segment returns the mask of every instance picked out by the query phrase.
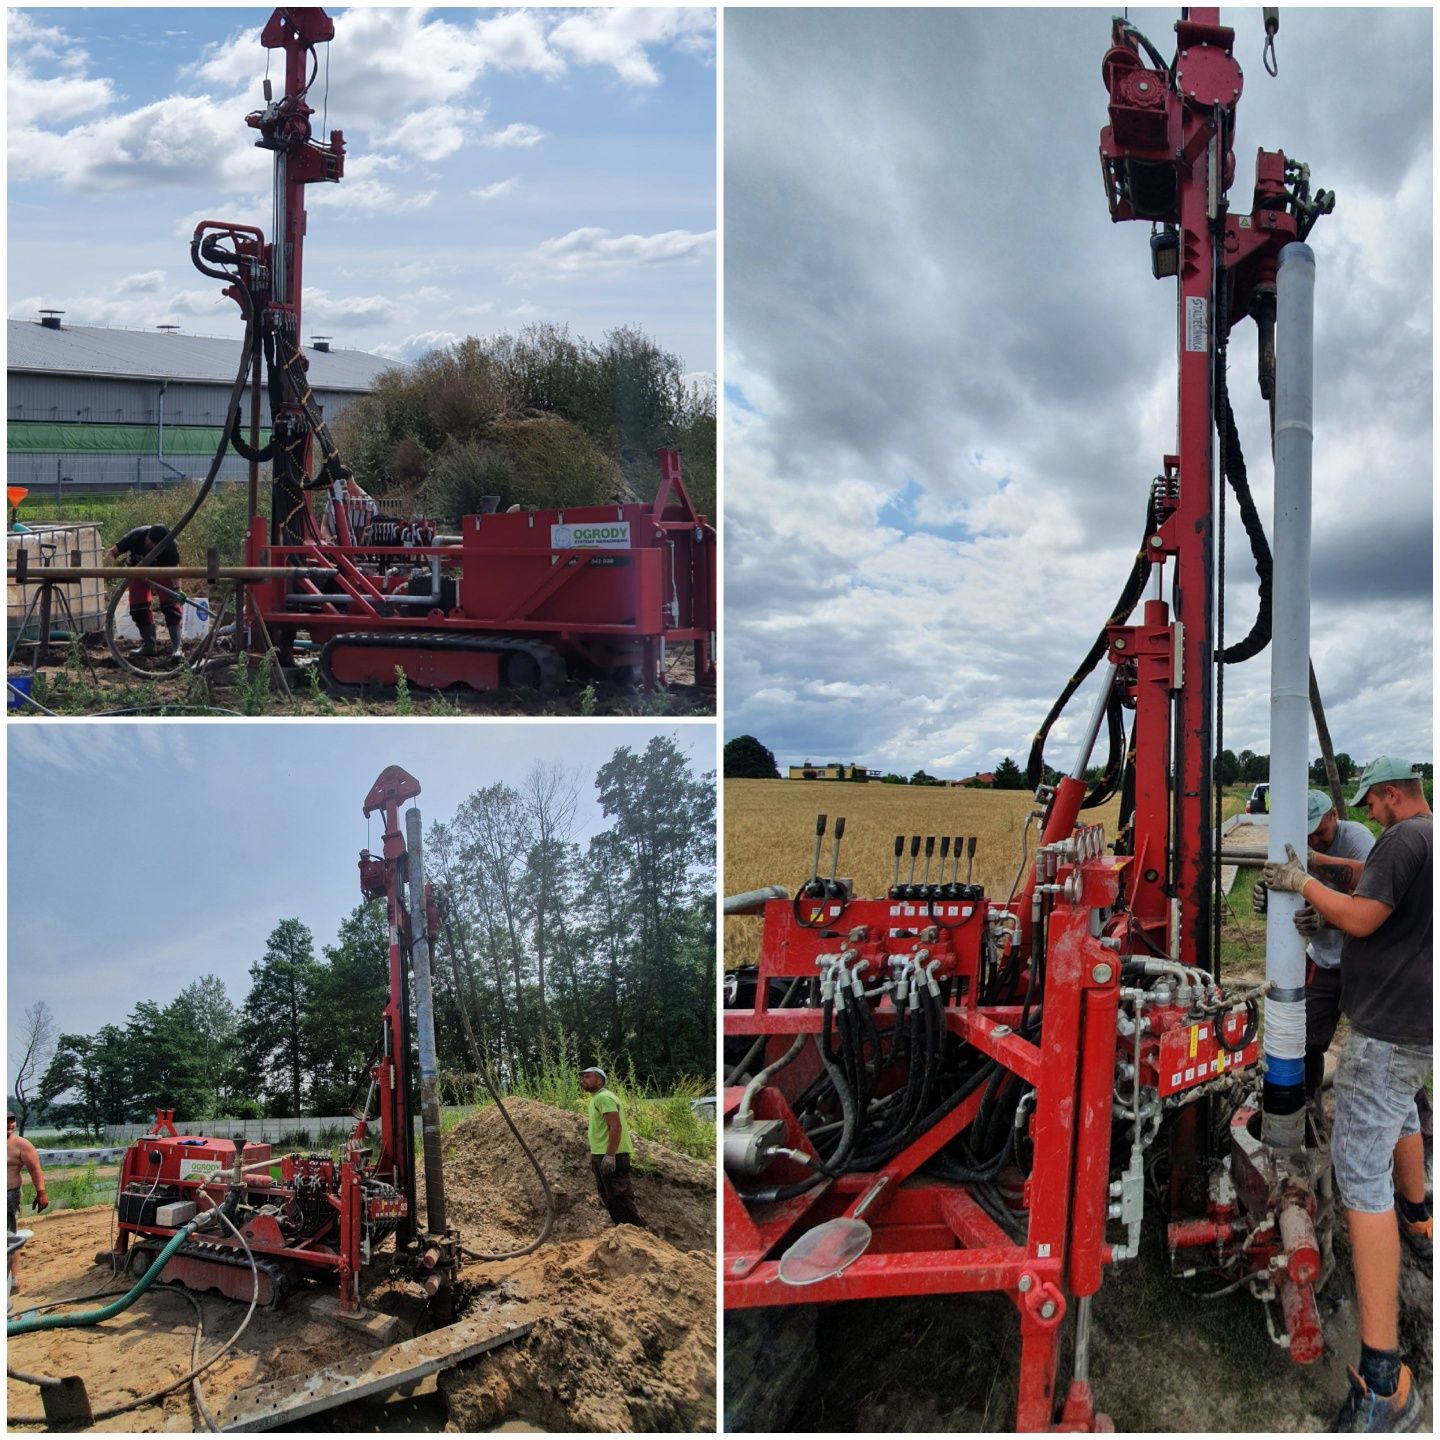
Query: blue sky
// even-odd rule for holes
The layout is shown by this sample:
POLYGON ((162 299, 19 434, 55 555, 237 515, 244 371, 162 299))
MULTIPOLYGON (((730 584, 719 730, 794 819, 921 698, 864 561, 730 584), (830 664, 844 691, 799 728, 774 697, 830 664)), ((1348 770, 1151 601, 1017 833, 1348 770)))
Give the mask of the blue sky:
MULTIPOLYGON (((872 8, 728 10, 725 25, 725 736, 753 733, 785 763, 829 760, 958 778, 1026 755, 1037 727, 1108 616, 1140 541, 1148 486, 1175 445, 1175 291, 1151 279, 1147 225, 1110 222, 1097 152, 1107 113, 1101 69, 1115 11, 1092 8, 872 8)), ((1336 748, 1361 761, 1380 753, 1432 758, 1433 17, 1429 8, 1282 8, 1275 79, 1265 73, 1260 10, 1224 10, 1246 78, 1238 111, 1233 208, 1250 212, 1256 149, 1283 149, 1339 200, 1308 239, 1317 259, 1312 655, 1336 748)), ((1229 384, 1256 504, 1270 533, 1273 501, 1266 407, 1257 390, 1255 328, 1246 321, 1231 340, 1229 384)), ((1269 653, 1225 670, 1224 743, 1269 751, 1269 653)), ((1233 498, 1227 509, 1226 641, 1243 636, 1256 613, 1257 581, 1233 498)), ((1083 689, 1052 733, 1046 759, 1068 770, 1092 700, 1083 689)), ((1169 58, 1177 12, 1133 7, 1126 13, 1169 58)))
MULTIPOLYGON (((636 323, 698 375, 715 371, 715 26, 711 9, 618 10, 336 9, 326 106, 324 46, 314 102, 346 136, 346 176, 338 186, 311 186, 304 329, 333 336, 334 344, 408 359, 453 339, 550 320, 597 341, 609 327, 636 323)), ((254 147, 243 117, 260 106, 266 55, 258 39, 269 9, 192 7, 169 9, 36 9, 9 12, 9 315, 32 319, 40 305, 67 310, 68 321, 146 328, 169 321, 199 334, 239 334, 238 311, 189 265, 188 236, 202 217, 269 225, 270 156, 254 147)), ((270 74, 283 76, 283 53, 276 51, 270 74)))
POLYGON ((638 752, 658 733, 672 736, 698 775, 715 769, 712 724, 553 723, 532 720, 521 724, 398 722, 12 724, 8 728, 8 1008, 12 1041, 27 1006, 46 1000, 63 1030, 87 1033, 126 1016, 141 999, 166 1003, 202 973, 218 974, 236 1003, 244 1001, 250 967, 279 919, 296 916, 312 929, 317 947, 333 941, 340 922, 360 901, 356 863, 361 848, 379 849, 380 825, 361 816, 362 801, 382 769, 396 763, 423 786, 417 803, 427 823, 450 819, 469 793, 500 780, 518 785, 537 760, 579 771, 575 836, 580 842, 607 826, 594 791, 594 774, 623 744, 638 752))

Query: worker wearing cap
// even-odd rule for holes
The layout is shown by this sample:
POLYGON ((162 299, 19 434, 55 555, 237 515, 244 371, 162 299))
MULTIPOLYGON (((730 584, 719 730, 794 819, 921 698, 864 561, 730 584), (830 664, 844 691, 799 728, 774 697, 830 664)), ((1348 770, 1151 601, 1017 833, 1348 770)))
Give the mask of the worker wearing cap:
POLYGON ((1341 1007, 1352 1023, 1335 1080, 1336 1110, 1331 1146, 1337 1186, 1350 1229, 1362 1346, 1359 1371, 1350 1370, 1351 1389, 1334 1428, 1339 1431, 1417 1430, 1424 1407, 1412 1374, 1399 1357, 1398 1294, 1400 1239, 1393 1210, 1400 1208, 1400 1232, 1418 1253, 1429 1254, 1434 1227, 1426 1201, 1423 1144, 1414 1096, 1432 1066, 1432 815, 1414 765, 1382 756, 1363 771, 1351 806, 1363 805, 1383 832, 1364 862, 1351 895, 1312 876, 1287 844, 1287 861, 1267 863, 1263 874, 1269 889, 1294 893, 1343 933, 1341 1007))
POLYGON ((632 1141, 623 1106, 617 1096, 606 1087, 606 1073, 597 1067, 591 1067, 581 1072, 581 1085, 588 1095, 588 1134, 591 1163, 600 1197, 614 1223, 647 1228, 634 1203, 631 1174, 632 1141))
MULTIPOLYGON (((1295 913, 1294 924, 1308 943, 1305 997, 1305 1094, 1312 1102, 1320 1093, 1324 1072, 1324 1059, 1335 1034, 1341 1011, 1341 952, 1344 934, 1324 920, 1313 906, 1307 904, 1295 913)), ((1375 842, 1370 830, 1358 821, 1340 820, 1329 794, 1313 789, 1307 792, 1307 843, 1310 851, 1309 868, 1316 879, 1347 894, 1353 893, 1362 867, 1375 842)), ((1255 883, 1252 901, 1256 914, 1267 913, 1267 890, 1263 877, 1255 883)))
MULTIPOLYGON (((152 581, 137 578, 128 584, 129 609, 142 641, 138 654, 145 657, 156 656, 157 650, 152 608, 152 581)), ((139 565, 169 532, 164 524, 136 527, 125 533, 107 553, 112 560, 126 554, 131 565, 139 565)), ((178 657, 181 653, 183 595, 177 588, 157 584, 153 586, 160 596, 160 608, 170 636, 169 657, 178 657)), ((179 566, 180 560, 178 547, 172 539, 155 556, 152 564, 159 567, 179 566)))

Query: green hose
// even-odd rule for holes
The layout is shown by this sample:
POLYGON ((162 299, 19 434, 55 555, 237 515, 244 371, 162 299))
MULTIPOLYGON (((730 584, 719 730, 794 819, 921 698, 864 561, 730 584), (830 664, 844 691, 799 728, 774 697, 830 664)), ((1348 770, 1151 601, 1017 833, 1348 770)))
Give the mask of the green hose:
POLYGON ((7 1321, 7 1338, 37 1331, 87 1326, 105 1321, 125 1310, 158 1279, 167 1262, 198 1224, 200 1216, 179 1230, 166 1245, 152 1264, 130 1290, 108 1305, 99 1309, 60 1315, 32 1315, 7 1321))

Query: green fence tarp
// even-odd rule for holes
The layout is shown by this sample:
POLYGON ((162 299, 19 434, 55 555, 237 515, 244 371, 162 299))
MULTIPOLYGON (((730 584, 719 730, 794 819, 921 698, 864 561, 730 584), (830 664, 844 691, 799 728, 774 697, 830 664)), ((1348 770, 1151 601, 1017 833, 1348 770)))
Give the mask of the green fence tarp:
MULTIPOLYGON (((10 421, 7 425, 7 451, 12 454, 118 454, 154 456, 157 452, 157 427, 149 425, 113 425, 55 422, 10 421)), ((163 452, 166 456, 213 454, 222 436, 221 427, 166 425, 163 432, 163 452)))

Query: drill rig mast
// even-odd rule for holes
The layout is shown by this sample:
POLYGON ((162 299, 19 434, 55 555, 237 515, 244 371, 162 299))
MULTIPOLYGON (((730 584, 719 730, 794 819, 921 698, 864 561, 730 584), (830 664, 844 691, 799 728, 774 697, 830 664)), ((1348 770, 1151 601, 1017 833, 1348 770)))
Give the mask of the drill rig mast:
POLYGON ((917 883, 920 836, 911 838, 909 878, 901 883, 902 837, 888 894, 865 900, 837 876, 841 821, 828 880, 816 864, 792 900, 744 898, 741 913, 764 912, 759 964, 725 1012, 725 1034, 748 1051, 725 1091, 724 1292, 728 1312, 899 1295, 1002 1292, 1018 1310, 1021 1351, 1016 1429, 1106 1429, 1089 1387, 1090 1306, 1107 1266, 1138 1254, 1151 1147, 1169 1150, 1166 1241, 1174 1270, 1248 1289, 1279 1318, 1272 1331, 1299 1363, 1317 1358, 1322 1344, 1314 1294, 1323 1279, 1324 1165, 1304 1126, 1303 1091, 1291 1063, 1270 1057, 1258 1108, 1258 989, 1236 993, 1220 984, 1214 891, 1216 663, 1262 649, 1268 615, 1244 643, 1220 651, 1216 623, 1217 430, 1225 442, 1225 476, 1235 483, 1239 451, 1225 394, 1224 357, 1231 328, 1252 316, 1261 330, 1261 391, 1274 393, 1276 292, 1283 250, 1302 241, 1334 196, 1309 193, 1308 170, 1278 152, 1259 152, 1251 213, 1232 213, 1235 119, 1244 79, 1217 9, 1189 8, 1178 23, 1172 64, 1126 21, 1117 19, 1102 69, 1110 110, 1099 150, 1112 219, 1150 221, 1153 275, 1177 282, 1178 437, 1147 497, 1143 542, 1127 586, 1088 659, 1039 729, 1028 772, 1044 810, 1041 842, 1024 886, 1006 902, 959 878, 960 841, 947 879, 948 836, 932 883, 933 836, 917 883), (1053 788, 1042 785, 1044 736, 1086 673, 1103 662, 1101 691, 1073 770, 1053 788), (1079 825, 1081 809, 1119 794, 1122 820, 1108 852, 1101 827, 1079 825), (1075 1364, 1067 1389, 1059 1370, 1061 1324, 1075 1311, 1075 1364), (1111 742, 1102 780, 1088 788, 1084 777, 1102 728, 1111 742), (1135 714, 1127 746, 1123 712, 1135 714))

